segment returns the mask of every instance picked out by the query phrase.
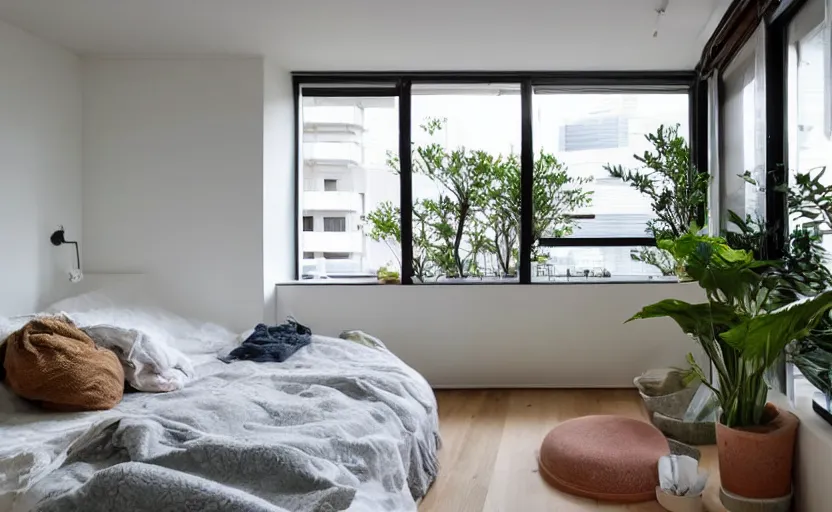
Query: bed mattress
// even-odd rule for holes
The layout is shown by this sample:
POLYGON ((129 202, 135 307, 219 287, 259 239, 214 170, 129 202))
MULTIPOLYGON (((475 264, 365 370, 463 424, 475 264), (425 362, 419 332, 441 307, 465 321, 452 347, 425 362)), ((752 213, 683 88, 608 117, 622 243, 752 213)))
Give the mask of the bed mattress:
POLYGON ((114 410, 91 413, 48 413, 12 395, 4 385, 0 388, 0 510, 19 511, 220 511, 331 511, 342 510, 399 511, 416 510, 416 503, 426 492, 437 472, 438 422, 435 397, 425 379, 384 348, 371 348, 341 339, 313 336, 313 342, 284 363, 222 362, 212 356, 199 358, 196 368, 197 378, 180 391, 160 394, 128 393, 114 410))

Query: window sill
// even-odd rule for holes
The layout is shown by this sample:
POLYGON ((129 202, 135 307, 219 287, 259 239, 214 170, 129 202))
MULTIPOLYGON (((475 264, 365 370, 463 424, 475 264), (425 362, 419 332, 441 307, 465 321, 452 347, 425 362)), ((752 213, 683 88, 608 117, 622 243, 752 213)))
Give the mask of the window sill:
MULTIPOLYGON (((615 284, 660 284, 679 283, 678 277, 672 276, 657 276, 653 277, 637 276, 619 276, 617 277, 578 277, 532 278, 531 285, 592 285, 615 284)), ((306 286, 345 285, 368 286, 374 285, 383 286, 398 286, 394 284, 381 284, 374 278, 361 278, 312 279, 278 282, 277 286, 306 286)), ((482 278, 472 278, 468 279, 444 279, 422 283, 414 283, 413 286, 457 286, 480 285, 490 286, 515 285, 521 284, 516 279, 482 278)))

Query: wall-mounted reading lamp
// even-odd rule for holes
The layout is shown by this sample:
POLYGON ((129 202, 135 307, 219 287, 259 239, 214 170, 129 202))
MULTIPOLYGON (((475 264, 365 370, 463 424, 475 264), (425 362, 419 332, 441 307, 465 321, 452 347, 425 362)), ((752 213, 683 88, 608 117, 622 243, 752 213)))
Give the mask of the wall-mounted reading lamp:
POLYGON ((64 227, 62 226, 50 236, 50 240, 53 245, 58 246, 65 244, 72 244, 75 246, 76 258, 76 268, 70 271, 70 282, 79 282, 84 278, 81 269, 79 247, 77 241, 70 241, 66 240, 64 227))

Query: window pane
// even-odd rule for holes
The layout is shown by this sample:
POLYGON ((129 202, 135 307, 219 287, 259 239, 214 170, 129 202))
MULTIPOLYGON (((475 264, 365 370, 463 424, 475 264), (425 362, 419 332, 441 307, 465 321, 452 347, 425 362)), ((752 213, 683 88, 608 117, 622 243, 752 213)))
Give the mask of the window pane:
POLYGON ((766 172, 765 75, 764 28, 760 27, 741 51, 722 78, 722 93, 720 99, 720 176, 722 228, 734 232, 738 231, 737 227, 728 221, 730 211, 742 218, 758 222, 765 218, 765 188, 766 172))
MULTIPOLYGON (((536 88, 533 101, 535 160, 535 193, 534 210, 536 238, 651 238, 647 223, 658 218, 651 207, 652 199, 621 178, 612 176, 608 166, 619 167, 624 171, 645 172, 645 165, 633 156, 656 151, 655 146, 645 137, 664 127, 662 135, 666 141, 678 138, 686 145, 689 132, 689 96, 685 93, 594 92, 591 88, 584 92, 559 91, 555 88, 536 88)), ((550 270, 535 270, 532 278, 554 281, 587 271, 599 279, 610 276, 620 279, 663 275, 655 266, 632 260, 630 247, 535 247, 533 255, 538 263, 550 270)), ((689 152, 682 149, 678 160, 685 169, 689 168, 689 152)))
POLYGON ((311 252, 303 252, 303 259, 314 259, 315 257, 315 253, 311 252))
POLYGON ((346 218, 342 217, 324 217, 324 232, 346 232, 346 218))
POLYGON ((412 108, 413 174, 413 224, 414 282, 432 282, 456 279, 517 279, 519 242, 521 118, 519 84, 492 84, 422 85, 413 85, 412 108))
POLYGON ((398 266, 400 251, 397 238, 400 224, 399 201, 399 178, 386 162, 398 153, 398 97, 346 97, 301 97, 301 121, 303 129, 301 182, 303 186, 300 208, 304 217, 300 249, 303 253, 324 254, 324 259, 302 263, 301 274, 306 278, 322 278, 375 277, 379 267, 386 265, 398 266), (368 216, 382 206, 388 207, 389 221, 382 231, 374 231, 368 216), (310 228, 317 223, 317 231, 310 228))
MULTIPOLYGON (((793 50, 790 54, 790 67, 793 77, 790 88, 791 104, 795 112, 790 128, 790 148, 792 177, 790 181, 794 183, 794 172, 818 171, 823 167, 832 166, 832 87, 832 78, 829 74, 832 63, 828 23, 824 21, 822 9, 817 12, 813 12, 822 1, 816 0, 806 5, 807 14, 816 15, 809 19, 798 18, 796 26, 803 28, 806 33, 793 43, 793 50)), ((832 171, 823 176, 821 180, 827 185, 832 182, 832 171)))
POLYGON ((310 232, 314 231, 314 217, 310 216, 304 216, 303 219, 303 231, 306 232, 310 232))
POLYGON ((546 247, 541 249, 545 254, 540 256, 532 265, 532 282, 622 282, 652 280, 678 281, 676 276, 664 276, 648 263, 633 261, 632 255, 644 249, 636 247, 546 247))
MULTIPOLYGON (((832 38, 830 22, 832 18, 832 2, 827 3, 823 0, 809 0, 789 26, 789 76, 788 85, 790 186, 795 187, 797 174, 808 174, 815 178, 824 167, 828 169, 819 180, 824 187, 832 184, 832 91, 832 38)), ((787 365, 788 389, 790 397, 794 400, 802 400, 811 397, 819 390, 814 386, 828 384, 828 352, 815 344, 796 345, 791 357, 794 364, 787 365)), ((821 236, 820 244, 828 255, 832 247, 832 226, 824 222, 822 216, 815 220, 823 222, 814 231, 821 236)), ((798 214, 791 214, 790 229, 814 221, 798 214)), ((818 329, 826 329, 828 324, 822 322, 818 329)), ((827 265, 832 265, 832 261, 827 259, 827 265)))

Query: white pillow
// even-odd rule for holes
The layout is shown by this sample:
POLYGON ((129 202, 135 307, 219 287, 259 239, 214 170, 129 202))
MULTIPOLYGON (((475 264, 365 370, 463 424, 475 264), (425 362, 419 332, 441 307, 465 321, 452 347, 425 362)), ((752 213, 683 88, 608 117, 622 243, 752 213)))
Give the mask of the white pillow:
POLYGON ((80 327, 84 327, 102 324, 139 331, 159 342, 164 343, 188 355, 214 354, 235 344, 237 338, 235 334, 218 325, 206 322, 191 321, 163 309, 150 306, 123 304, 101 292, 95 292, 59 301, 46 309, 52 313, 65 312, 80 327))
POLYGON ((4 317, 0 316, 0 344, 10 335, 21 328, 32 319, 36 317, 36 315, 25 315, 10 317, 4 317))

